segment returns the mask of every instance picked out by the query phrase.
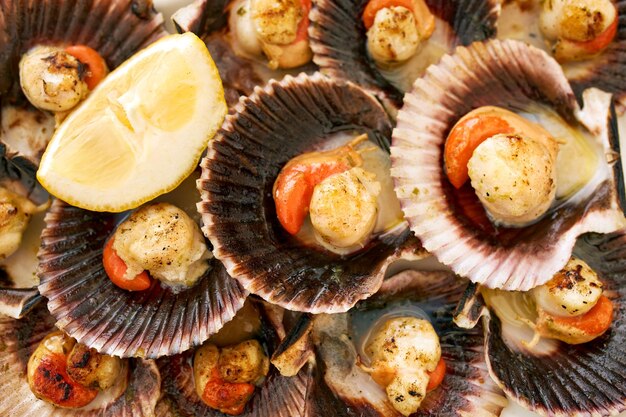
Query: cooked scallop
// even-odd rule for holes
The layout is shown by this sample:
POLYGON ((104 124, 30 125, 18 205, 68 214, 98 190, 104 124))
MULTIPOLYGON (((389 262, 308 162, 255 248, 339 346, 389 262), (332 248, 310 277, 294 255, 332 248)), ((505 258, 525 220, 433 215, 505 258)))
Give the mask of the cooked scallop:
POLYGON ((615 19, 617 11, 611 0, 552 0, 543 2, 543 7, 540 17, 540 27, 544 35, 551 40, 562 38, 570 40, 583 42, 593 40, 600 34, 606 30, 615 19))
POLYGON ((248 340, 234 346, 222 348, 218 363, 220 375, 225 381, 233 383, 251 383, 256 384, 269 373, 269 360, 258 340, 248 340))
POLYGON ((556 274, 551 281, 532 290, 533 296, 539 308, 543 309, 548 313, 557 316, 576 316, 586 313, 595 306, 603 291, 603 286, 596 273, 582 260, 575 258, 571 258, 563 269, 556 274))
POLYGON ((61 48, 45 46, 38 46, 24 54, 19 64, 20 84, 25 95, 34 106, 41 109, 58 112, 70 110, 78 104, 88 93, 88 88, 83 78, 84 66, 74 57, 67 53, 61 48))
POLYGON ((438 336, 431 323, 426 320, 415 317, 397 317, 388 320, 379 328, 375 330, 365 346, 365 352, 371 361, 370 372, 373 379, 380 385, 386 387, 387 395, 393 407, 404 415, 409 415, 416 412, 425 396, 430 377, 428 373, 434 371, 441 357, 441 350, 438 336))
POLYGON ((197 350, 194 356, 193 371, 196 391, 199 397, 203 397, 205 388, 208 382, 212 377, 213 369, 217 366, 220 354, 219 349, 214 344, 207 343, 197 349, 197 350))
POLYGON ((297 33, 298 26, 303 16, 303 10, 298 0, 250 0, 252 18, 258 35, 262 42, 279 45, 286 45, 295 41, 297 33))
POLYGON ((211 256, 198 225, 182 210, 168 203, 158 203, 144 206, 133 213, 127 220, 120 224, 115 233, 113 248, 127 265, 126 278, 131 279, 146 269, 152 277, 174 285, 178 284, 193 285, 204 273, 208 268, 208 260, 211 256))
POLYGON ((377 62, 383 64, 388 64, 406 61, 416 53, 420 44, 420 35, 415 17, 412 11, 404 7, 395 6, 388 8, 382 8, 376 15, 374 23, 367 33, 367 42, 368 50, 372 58, 377 62))
POLYGON ((342 173, 330 176, 315 187, 310 204, 310 217, 317 236, 321 240, 337 247, 344 248, 363 243, 370 235, 376 224, 378 211, 377 197, 380 192, 380 183, 376 181, 375 175, 369 173, 358 166, 342 173))
POLYGON ((611 0, 553 0, 544 2, 544 6, 540 15, 540 28, 546 38, 554 42, 553 47, 554 58, 562 62, 589 59, 603 50, 611 43, 617 30, 617 11, 611 0))
POLYGON ((481 202, 494 221, 511 226, 524 226, 538 218, 546 212, 554 200, 556 192, 556 165, 557 143, 552 139, 548 141, 513 134, 497 134, 481 143, 475 150, 468 164, 468 171, 472 186, 481 202))
POLYGON ((54 332, 45 337, 39 344, 29 359, 27 367, 27 377, 29 386, 34 395, 38 398, 59 407, 70 408, 76 408, 84 406, 91 402, 97 395, 98 391, 81 385, 68 376, 66 368, 66 356, 71 350, 76 342, 61 332, 54 332))

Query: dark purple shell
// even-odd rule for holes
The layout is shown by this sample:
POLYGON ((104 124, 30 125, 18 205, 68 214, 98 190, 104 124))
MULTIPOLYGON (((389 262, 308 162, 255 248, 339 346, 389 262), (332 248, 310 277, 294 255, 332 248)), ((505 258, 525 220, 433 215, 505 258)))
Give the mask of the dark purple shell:
POLYGON ((242 99, 234 109, 236 114, 228 116, 219 134, 209 144, 207 156, 202 162, 203 173, 198 185, 203 199, 198 208, 203 217, 204 231, 214 247, 214 255, 223 262, 231 276, 237 279, 245 289, 287 309, 310 312, 342 312, 378 290, 388 265, 399 257, 415 253, 419 245, 403 227, 376 238, 361 251, 342 257, 317 248, 306 247, 285 231, 277 220, 272 192, 274 182, 283 166, 293 157, 316 149, 333 133, 344 131, 367 132, 372 140, 386 149, 391 128, 390 122, 382 108, 373 97, 351 83, 332 81, 319 74, 310 77, 302 74, 296 78, 288 76, 280 82, 272 81, 263 89, 258 88, 250 97, 242 99))
POLYGON ((578 235, 591 231, 604 233, 616 230, 624 223, 624 184, 615 117, 612 111, 610 96, 598 90, 590 91, 585 99, 586 127, 580 123, 581 113, 572 90, 559 65, 543 51, 517 41, 489 41, 457 48, 454 54, 443 57, 439 64, 431 66, 424 77, 417 80, 411 92, 407 93, 393 134, 392 169, 396 192, 411 229, 422 242, 425 248, 458 274, 488 287, 510 290, 527 290, 548 281, 569 259, 578 235), (551 210, 534 224, 519 228, 498 227, 490 223, 469 182, 459 190, 454 189, 447 179, 444 168, 443 151, 448 133, 458 120, 473 109, 488 105, 518 110, 540 105, 553 109, 566 121, 588 131, 602 148, 598 158, 600 164, 607 164, 594 191, 584 194, 575 202, 566 201, 551 210))
POLYGON ((117 417, 127 416, 140 417, 152 417, 160 394, 160 375, 154 360, 130 359, 129 366, 130 370, 127 390, 121 396, 106 403, 100 408, 88 411, 59 408, 36 398, 30 390, 26 377, 27 361, 41 340, 50 333, 56 331, 53 317, 48 313, 45 304, 41 304, 22 320, 0 317, 0 345, 2 349, 0 362, 0 416, 75 417, 94 417, 98 416, 117 417))
POLYGON ((212 266, 194 286, 177 293, 155 282, 152 287, 144 291, 132 292, 121 289, 112 283, 104 270, 102 262, 102 251, 119 218, 115 214, 93 212, 73 207, 56 199, 46 217, 46 227, 42 234, 42 243, 38 256, 40 261, 38 274, 41 280, 40 291, 48 300, 48 308, 57 321, 57 326, 79 341, 104 353, 124 357, 134 356, 152 358, 182 352, 205 341, 209 336, 217 332, 243 305, 247 294, 236 281, 230 278, 221 264, 213 260, 212 266))
MULTIPOLYGON (((33 108, 23 95, 19 82, 19 62, 23 54, 36 44, 84 44, 96 50, 106 61, 109 69, 114 69, 138 50, 167 34, 164 28, 162 15, 156 12, 150 0, 80 0, 76 1, 56 0, 1 0, 0 5, 0 106, 14 105, 28 113, 36 113, 35 119, 40 118, 39 123, 28 118, 20 119, 22 123, 32 123, 28 131, 33 131, 44 125, 47 115, 33 108)), ((45 148, 45 144, 38 143, 36 149, 29 150, 32 162, 38 164, 40 156, 45 148)), ((24 141, 32 141, 32 138, 24 137, 24 141)))
POLYGON ((321 360, 325 367, 325 382, 347 405, 353 415, 377 417, 396 417, 401 415, 392 408, 383 390, 371 380, 369 376, 356 365, 356 351, 351 338, 342 336, 343 332, 335 329, 350 328, 350 322, 362 312, 380 309, 398 302, 410 300, 426 313, 439 336, 442 354, 446 364, 446 374, 440 387, 427 394, 418 411, 411 416, 426 416, 439 415, 448 417, 459 416, 499 416, 507 401, 502 392, 490 378, 487 372, 483 347, 484 341, 480 327, 470 330, 461 330, 452 322, 454 310, 468 282, 448 272, 421 272, 408 270, 389 278, 377 294, 359 304, 349 313, 316 318, 314 337, 321 360))
POLYGON ((546 416, 557 417, 582 417, 615 415, 626 410, 626 234, 622 231, 607 235, 587 234, 578 240, 574 254, 589 264, 598 274, 605 286, 605 294, 614 302, 614 320, 609 330, 599 338, 581 345, 569 345, 559 341, 557 351, 547 356, 535 356, 525 351, 510 348, 501 337, 501 322, 493 313, 489 319, 486 343, 490 373, 509 396, 524 407, 546 416))
MULTIPOLYGON (((374 94, 381 100, 397 109, 402 106, 403 93, 393 86, 384 78, 368 55, 366 43, 366 30, 362 20, 362 14, 369 0, 313 0, 314 7, 310 15, 312 24, 309 30, 314 57, 314 61, 320 68, 323 73, 334 78, 345 79, 355 82, 374 94)), ((457 45, 468 45, 475 41, 481 41, 493 37, 496 32, 496 21, 501 7, 496 0, 426 0, 427 5, 434 15, 450 25, 453 33, 449 41, 449 51, 457 45)))

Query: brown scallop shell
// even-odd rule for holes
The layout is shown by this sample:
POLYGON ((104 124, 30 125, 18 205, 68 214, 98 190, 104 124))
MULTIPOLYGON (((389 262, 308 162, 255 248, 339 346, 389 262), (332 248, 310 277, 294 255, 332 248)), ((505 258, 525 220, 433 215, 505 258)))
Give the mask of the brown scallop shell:
POLYGON ((74 207, 56 199, 45 218, 46 226, 42 234, 42 243, 38 256, 40 261, 38 274, 41 280, 40 293, 48 299, 48 308, 57 321, 56 326, 79 341, 104 353, 124 357, 138 357, 153 358, 182 352, 205 341, 210 335, 216 333, 243 305, 247 294, 236 281, 231 279, 218 261, 212 261, 212 266, 194 286, 177 293, 156 283, 145 291, 129 292, 114 285, 107 276, 102 263, 102 253, 104 245, 120 218, 114 214, 92 212, 74 207))
MULTIPOLYGON (((114 69, 135 52, 167 34, 163 25, 163 17, 155 11, 150 0, 112 0, 108 1, 94 0, 69 1, 65 0, 41 0, 37 1, 17 0, 8 0, 0 3, 0 102, 2 107, 12 105, 23 109, 28 113, 37 113, 32 121, 30 117, 20 121, 32 123, 31 131, 46 123, 46 114, 34 109, 22 94, 19 82, 19 70, 18 65, 22 54, 37 44, 82 44, 87 45, 99 52, 106 61, 109 69, 114 69)), ((47 143, 38 143, 36 149, 31 149, 27 156, 37 165, 47 143)), ((27 142, 33 138, 23 137, 27 142)), ((47 130, 51 138, 52 129, 47 130)))
POLYGON ((75 417, 117 416, 152 417, 160 394, 160 374, 153 360, 131 359, 128 386, 123 395, 105 404, 100 408, 92 410, 70 409, 59 408, 36 398, 30 390, 26 377, 27 361, 41 340, 50 333, 56 330, 53 317, 49 314, 44 304, 41 304, 22 320, 0 317, 0 344, 2 348, 0 361, 0 416, 75 417))
POLYGON ((488 41, 456 49, 454 54, 443 57, 439 64, 431 66, 424 77, 416 81, 413 90, 405 96, 405 104, 398 116, 398 124, 393 134, 392 169, 396 192, 411 229, 422 242, 425 248, 458 274, 488 287, 510 290, 526 290, 544 283, 566 264, 578 235, 591 231, 606 233, 616 230, 624 224, 624 180, 614 115, 609 95, 598 90, 588 90, 583 97, 586 106, 581 110, 559 65, 543 51, 517 41, 488 41), (568 200, 551 210, 536 223, 520 228, 495 227, 487 221, 487 227, 474 220, 477 215, 486 219, 485 213, 470 184, 457 191, 448 183, 443 166, 443 149, 448 132, 461 117, 473 109, 488 105, 499 106, 512 109, 524 109, 537 103, 552 108, 569 122, 589 131, 605 155, 599 155, 599 164, 608 164, 597 172, 607 176, 599 179, 594 191, 579 195, 578 201, 568 200))
POLYGON ((593 341, 579 345, 569 345, 558 341, 558 348, 549 355, 536 356, 526 351, 512 348, 503 340, 501 322, 495 314, 487 315, 486 348, 490 374, 511 398, 522 406, 544 416, 557 417, 583 417, 616 415, 626 410, 626 233, 622 231, 607 235, 587 234, 579 239, 574 250, 575 255, 587 262, 598 274, 604 284, 605 294, 612 299, 614 306, 614 321, 606 333, 593 341))
MULTIPOLYGON (((353 81, 374 94, 388 106, 398 109, 402 106, 403 93, 384 78, 368 55, 366 43, 366 31, 362 19, 363 12, 369 0, 313 0, 314 6, 310 14, 311 24, 309 32, 315 62, 323 73, 331 77, 353 81)), ((493 0, 426 0, 427 5, 434 15, 450 25, 451 29, 448 48, 452 50, 456 45, 468 45, 475 41, 481 41, 493 37, 496 32, 496 22, 500 9, 500 2, 493 0)))
POLYGON ((214 255, 223 262, 229 272, 245 289, 287 309, 314 313, 346 311, 358 301, 376 292, 382 282, 385 271, 391 262, 401 257, 414 255, 420 246, 403 225, 376 238, 361 251, 343 257, 316 248, 306 247, 286 232, 276 218, 272 189, 275 180, 284 164, 295 156, 318 148, 331 134, 343 131, 367 132, 375 143, 387 149, 391 125, 383 109, 373 97, 351 83, 333 81, 319 74, 312 76, 302 74, 296 78, 287 76, 280 82, 272 81, 263 89, 257 88, 250 97, 243 98, 234 109, 235 114, 229 115, 216 138, 210 142, 207 155, 202 162, 203 173, 198 185, 203 200, 197 205, 205 226, 203 230, 214 246, 214 255))
POLYGON ((448 417, 459 416, 499 416, 507 401, 502 392, 490 378, 486 368, 482 332, 479 328, 461 332, 453 323, 453 312, 468 282, 448 272, 424 272, 408 270, 387 279, 378 293, 367 300, 361 302, 350 312, 343 314, 317 316, 314 320, 313 336, 320 360, 324 365, 324 381, 348 406, 354 415, 378 417, 396 417, 401 415, 391 406, 383 389, 374 382, 357 364, 357 349, 354 341, 348 334, 352 320, 361 312, 385 308, 396 302, 411 301, 411 305, 416 304, 428 315, 440 339, 442 355, 446 364, 446 373, 442 385, 427 395, 420 408, 413 416, 423 416, 440 415, 448 417))

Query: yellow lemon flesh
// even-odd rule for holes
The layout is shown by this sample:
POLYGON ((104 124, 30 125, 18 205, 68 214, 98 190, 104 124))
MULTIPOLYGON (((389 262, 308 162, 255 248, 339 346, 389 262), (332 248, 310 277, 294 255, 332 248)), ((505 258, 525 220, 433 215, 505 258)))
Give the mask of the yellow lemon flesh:
POLYGON ((220 126, 227 111, 222 84, 216 67, 204 43, 191 32, 181 35, 170 35, 142 50, 108 75, 91 94, 58 128, 43 155, 37 176, 42 185, 53 195, 73 205, 95 211, 119 212, 133 208, 175 188, 194 170, 203 151, 220 126))

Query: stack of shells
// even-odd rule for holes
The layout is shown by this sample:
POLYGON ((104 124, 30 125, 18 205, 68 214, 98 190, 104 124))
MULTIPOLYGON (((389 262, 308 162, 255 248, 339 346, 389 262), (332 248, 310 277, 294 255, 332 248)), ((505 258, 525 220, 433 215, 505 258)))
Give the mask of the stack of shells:
MULTIPOLYGON (((550 53, 522 41, 500 38, 538 39, 532 27, 512 30, 511 15, 532 16, 542 7, 531 2, 501 4, 495 0, 425 0, 436 27, 405 66, 375 61, 363 17, 367 0, 304 0, 306 30, 304 60, 286 60, 265 44, 257 56, 238 40, 237 18, 248 12, 252 0, 198 0, 173 15, 178 32, 192 31, 205 41, 222 77, 230 112, 197 170, 178 190, 158 200, 179 204, 201 227, 213 256, 209 268, 194 285, 182 289, 154 283, 146 291, 128 292, 108 280, 102 261, 103 249, 124 215, 90 212, 54 199, 46 212, 40 240, 36 284, 7 258, 0 265, 4 277, 0 291, 0 416, 227 416, 206 404, 195 383, 199 349, 249 329, 272 363, 239 415, 272 417, 441 415, 448 416, 499 416, 509 399, 536 413, 552 416, 616 415, 626 409, 626 241, 624 213, 626 198, 617 124, 626 98, 626 1, 616 1, 617 29, 610 46, 582 64, 559 64, 550 53), (456 189, 448 180, 444 166, 445 139, 461 117, 482 106, 497 106, 528 115, 541 108, 583 133, 599 164, 578 192, 559 197, 538 219, 513 227, 490 217, 469 185, 456 189), (362 240, 347 248, 285 230, 274 199, 275 182, 288 162, 306 153, 331 151, 362 135, 384 156, 390 194, 379 193, 377 213, 402 210, 398 220, 370 228, 362 240), (489 301, 490 290, 527 291, 549 282, 574 254, 596 271, 614 308, 612 326, 599 337, 582 345, 551 341, 536 349, 507 336, 507 322, 489 301), (27 381, 27 362, 42 340, 57 329, 96 352, 124 359, 123 387, 80 409, 61 408, 35 397, 27 381), (426 321, 435 330, 446 371, 440 385, 426 394, 418 408, 406 413, 374 375, 366 341, 389 320, 400 317, 426 321)), ((62 0, 31 1, 0 1, 1 185, 44 208, 50 199, 33 175, 54 127, 49 114, 30 105, 19 89, 18 62, 23 54, 36 44, 85 44, 98 51, 112 70, 142 47, 166 35, 161 15, 148 2, 132 0, 81 0, 78 5, 62 0), (26 117, 30 124, 16 136, 7 115, 26 117)))

